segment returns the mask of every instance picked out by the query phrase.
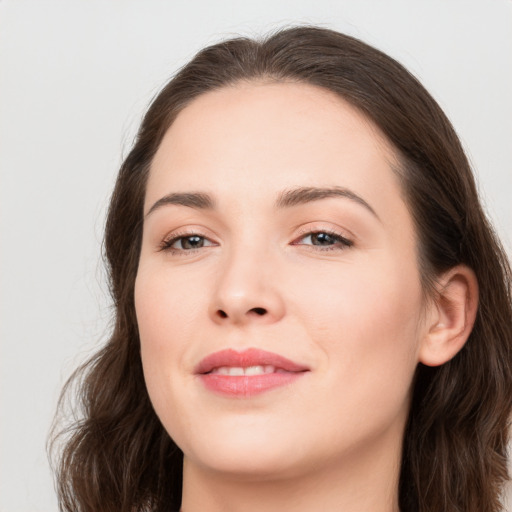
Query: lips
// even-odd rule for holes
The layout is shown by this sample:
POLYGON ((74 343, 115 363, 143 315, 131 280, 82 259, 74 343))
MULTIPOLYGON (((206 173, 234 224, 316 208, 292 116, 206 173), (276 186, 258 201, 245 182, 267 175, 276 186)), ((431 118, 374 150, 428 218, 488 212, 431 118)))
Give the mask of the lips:
POLYGON ((213 353, 202 360, 194 370, 208 390, 228 396, 248 397, 282 386, 290 384, 308 372, 309 368, 277 354, 258 349, 251 348, 241 352, 229 349, 213 353))
POLYGON ((277 354, 258 349, 251 348, 241 352, 238 352, 232 349, 223 350, 209 355, 200 362, 195 370, 195 373, 202 374, 210 373, 214 369, 223 367, 244 368, 259 366, 271 366, 277 369, 289 372, 300 372, 309 370, 309 368, 294 362, 284 357, 277 354))

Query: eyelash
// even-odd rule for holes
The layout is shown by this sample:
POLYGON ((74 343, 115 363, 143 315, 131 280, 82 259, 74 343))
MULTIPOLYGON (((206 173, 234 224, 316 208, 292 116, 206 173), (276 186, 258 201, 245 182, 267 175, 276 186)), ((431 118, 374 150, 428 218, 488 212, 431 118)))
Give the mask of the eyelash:
POLYGON ((188 254, 192 254, 203 248, 189 249, 178 249, 171 247, 174 243, 180 240, 196 236, 204 239, 209 240, 208 238, 196 232, 182 232, 174 234, 169 238, 163 240, 160 245, 160 250, 163 251, 169 252, 173 254, 177 254, 181 255, 188 254))
POLYGON ((330 229, 319 229, 317 230, 307 229, 302 231, 297 239, 297 240, 301 240, 308 236, 321 234, 325 234, 333 238, 335 242, 335 244, 328 246, 315 246, 311 244, 300 244, 293 242, 292 245, 304 245, 311 248, 311 250, 320 251, 327 251, 344 250, 353 246, 354 242, 348 239, 340 233, 334 230, 330 229))
MULTIPOLYGON (((353 246, 354 242, 348 239, 338 232, 330 229, 322 229, 320 230, 304 230, 296 240, 301 240, 308 236, 321 234, 325 234, 333 238, 335 242, 335 244, 328 246, 316 246, 312 244, 300 244, 292 241, 292 245, 303 245, 312 248, 309 250, 324 252, 336 250, 344 250, 353 246)), ((210 240, 208 238, 196 232, 185 233, 176 233, 170 238, 164 239, 160 245, 160 251, 163 251, 178 255, 192 254, 202 249, 203 247, 192 249, 177 249, 172 247, 173 244, 182 239, 193 237, 198 237, 206 240, 210 240)))

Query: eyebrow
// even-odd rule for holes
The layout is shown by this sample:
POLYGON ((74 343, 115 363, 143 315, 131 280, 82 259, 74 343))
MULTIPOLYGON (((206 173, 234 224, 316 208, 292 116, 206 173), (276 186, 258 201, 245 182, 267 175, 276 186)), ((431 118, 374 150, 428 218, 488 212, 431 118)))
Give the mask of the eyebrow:
POLYGON ((336 186, 334 187, 321 188, 315 187, 303 187, 286 190, 280 193, 275 204, 276 208, 287 208, 306 203, 318 200, 335 197, 342 197, 353 201, 364 207, 378 219, 380 220, 374 209, 360 196, 349 189, 342 187, 336 186))
POLYGON ((197 209, 209 209, 207 210, 215 209, 215 203, 212 197, 208 194, 200 192, 191 192, 189 193, 172 193, 168 194, 156 201, 145 216, 147 217, 156 210, 166 205, 179 205, 197 209))
MULTIPOLYGON (((364 207, 378 219, 381 220, 374 209, 360 196, 349 189, 342 187, 336 186, 334 187, 301 187, 282 191, 278 196, 274 206, 277 209, 288 208, 327 198, 339 197, 351 200, 364 207)), ((156 201, 145 216, 147 217, 156 210, 166 205, 179 205, 201 210, 213 210, 217 207, 214 199, 209 194, 202 192, 178 192, 168 194, 156 201)))

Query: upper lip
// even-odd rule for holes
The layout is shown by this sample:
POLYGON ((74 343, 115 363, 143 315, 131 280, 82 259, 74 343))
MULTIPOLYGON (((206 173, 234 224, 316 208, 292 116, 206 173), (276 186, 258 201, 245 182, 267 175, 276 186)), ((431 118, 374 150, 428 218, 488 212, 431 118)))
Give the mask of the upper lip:
POLYGON ((207 356, 199 362, 194 371, 197 374, 207 374, 216 368, 225 367, 240 367, 245 368, 253 366, 263 366, 268 365, 285 371, 294 372, 300 372, 310 370, 307 366, 297 363, 278 354, 255 348, 250 348, 239 352, 233 349, 227 349, 215 352, 207 356))

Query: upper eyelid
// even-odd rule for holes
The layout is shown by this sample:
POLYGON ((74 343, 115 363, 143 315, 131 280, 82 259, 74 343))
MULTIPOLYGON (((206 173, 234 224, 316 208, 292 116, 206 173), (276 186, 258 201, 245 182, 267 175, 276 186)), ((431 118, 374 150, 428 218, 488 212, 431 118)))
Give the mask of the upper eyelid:
POLYGON ((351 231, 338 225, 335 227, 330 223, 332 225, 326 225, 325 221, 314 221, 298 227, 298 230, 294 230, 297 234, 293 237, 296 240, 301 237, 314 233, 327 233, 334 236, 337 236, 348 242, 352 245, 355 245, 359 238, 351 231))
POLYGON ((212 234, 211 230, 202 227, 198 227, 192 226, 193 227, 178 228, 171 231, 162 237, 162 241, 169 241, 174 239, 178 239, 182 237, 193 236, 200 236, 209 240, 213 242, 212 238, 218 237, 218 235, 214 233, 212 234), (208 231, 210 234, 207 234, 208 231))
MULTIPOLYGON (((297 232, 294 236, 294 238, 316 233, 327 233, 339 236, 343 238, 354 238, 351 233, 342 233, 347 230, 336 229, 325 227, 305 227, 303 228, 299 228, 297 232)), ((166 241, 194 235, 199 236, 211 240, 211 235, 205 234, 201 229, 191 228, 183 231, 179 230, 174 230, 164 236, 162 240, 166 241)))
MULTIPOLYGON (((159 244, 160 249, 170 249, 172 244, 176 242, 181 239, 194 236, 198 236, 207 240, 213 244, 218 245, 211 237, 203 234, 196 230, 195 231, 185 232, 178 232, 172 233, 164 237, 159 244)), ((187 252, 183 249, 174 249, 177 251, 187 252)))

